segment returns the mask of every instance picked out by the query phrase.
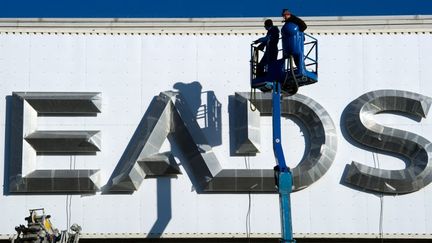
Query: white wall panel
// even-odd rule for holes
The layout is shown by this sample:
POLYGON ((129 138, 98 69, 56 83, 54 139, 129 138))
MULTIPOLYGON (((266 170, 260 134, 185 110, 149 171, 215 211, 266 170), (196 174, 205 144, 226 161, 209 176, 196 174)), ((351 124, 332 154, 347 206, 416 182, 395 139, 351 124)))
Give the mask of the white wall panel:
MULTIPOLYGON (((100 168, 103 185, 107 182, 153 97, 166 90, 176 90, 180 83, 187 84, 197 81, 201 86, 198 105, 206 102, 206 92, 213 91, 221 105, 222 117, 221 141, 213 149, 223 168, 246 168, 247 163, 252 168, 271 168, 274 163, 271 144, 271 124, 269 118, 262 118, 262 152, 255 157, 230 157, 229 115, 229 97, 236 92, 249 92, 249 49, 251 41, 259 37, 255 35, 199 34, 136 35, 42 34, 10 34, 0 33, 0 109, 1 119, 0 158, 4 158, 6 98, 15 91, 73 91, 102 92, 102 113, 96 117, 76 118, 39 117, 38 125, 41 129, 78 130, 83 129, 102 130, 102 151, 95 156, 41 156, 38 160, 38 168, 68 168, 72 160, 77 168, 100 168)), ((343 233, 378 234, 380 227, 380 209, 384 210, 382 225, 385 234, 402 233, 432 234, 432 185, 427 186, 418 192, 396 196, 384 196, 382 209, 380 195, 350 188, 340 183, 346 165, 354 160, 372 166, 377 157, 384 169, 403 168, 404 162, 392 156, 371 153, 350 144, 342 134, 340 120, 345 107, 357 97, 369 91, 381 89, 395 89, 411 91, 432 97, 432 35, 403 33, 365 34, 316 35, 319 41, 319 83, 300 89, 301 94, 311 97, 325 108, 332 118, 338 134, 338 151, 332 166, 322 178, 309 187, 292 195, 294 232, 307 234, 322 233, 338 234, 343 233)), ((71 221, 81 225, 85 233, 147 233, 151 232, 203 234, 212 233, 245 234, 249 200, 249 194, 200 194, 196 192, 184 167, 180 165, 183 174, 171 179, 146 179, 132 195, 73 195, 71 202, 71 221)), ((14 226, 24 223, 28 208, 44 207, 53 217, 53 223, 62 230, 67 226, 66 207, 67 195, 32 195, 24 196, 0 195, 1 218, 0 233, 13 233, 14 226)), ((278 199, 276 194, 251 194, 250 220, 252 233, 270 234, 280 232, 278 199)), ((290 120, 284 120, 283 141, 289 166, 295 166, 303 155, 305 140, 299 127, 290 120)), ((419 122, 386 114, 375 118, 383 124, 415 133, 432 141, 432 118, 428 117, 419 122)), ((0 166, 0 180, 4 181, 4 166, 0 166)), ((178 149, 174 143, 171 147, 175 156, 178 149)), ((171 148, 168 144, 161 152, 171 148)))

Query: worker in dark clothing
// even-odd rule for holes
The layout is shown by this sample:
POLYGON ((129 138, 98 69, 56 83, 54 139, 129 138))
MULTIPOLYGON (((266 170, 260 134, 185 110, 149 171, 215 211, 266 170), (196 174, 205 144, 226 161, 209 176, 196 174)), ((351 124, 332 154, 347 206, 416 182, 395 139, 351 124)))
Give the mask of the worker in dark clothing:
POLYGON ((286 58, 292 56, 295 64, 298 70, 304 70, 304 62, 303 58, 304 54, 303 52, 304 48, 304 36, 303 32, 307 27, 306 23, 301 19, 293 14, 287 9, 283 9, 282 16, 284 20, 284 24, 281 30, 282 38, 283 53, 283 57, 286 58))
POLYGON ((273 22, 270 18, 264 21, 264 26, 267 31, 267 35, 254 41, 254 45, 259 43, 261 44, 257 47, 259 50, 263 50, 265 46, 265 51, 263 56, 260 61, 257 65, 256 74, 258 76, 264 76, 264 67, 269 64, 277 60, 278 53, 279 31, 278 27, 273 25, 273 22))

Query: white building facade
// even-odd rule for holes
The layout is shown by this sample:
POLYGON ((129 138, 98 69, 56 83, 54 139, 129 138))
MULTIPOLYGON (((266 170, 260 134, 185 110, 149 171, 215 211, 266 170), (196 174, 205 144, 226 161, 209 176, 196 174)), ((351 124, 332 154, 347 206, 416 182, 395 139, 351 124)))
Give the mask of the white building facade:
MULTIPOLYGON (((4 166, 0 166, 0 176, 4 189, 0 199, 3 219, 0 223, 0 238, 7 239, 14 231, 14 227, 23 223, 29 208, 44 208, 52 217, 53 224, 62 230, 75 222, 83 227, 83 238, 142 238, 146 237, 191 238, 278 238, 280 234, 278 194, 267 191, 241 190, 236 186, 229 186, 230 180, 221 180, 226 191, 205 188, 196 174, 203 161, 211 161, 208 169, 211 175, 222 170, 251 170, 272 169, 275 164, 272 149, 270 116, 258 116, 260 126, 250 128, 259 139, 254 153, 236 153, 238 143, 236 121, 240 115, 236 107, 236 93, 250 92, 250 43, 265 34, 263 19, 235 19, 4 19, 0 21, 0 93, 3 98, 0 105, 1 123, 0 154, 4 166), (48 152, 42 149, 44 141, 27 137, 37 130, 45 140, 46 131, 67 131, 79 137, 78 131, 89 131, 77 140, 95 148, 88 153, 69 151, 48 152), (59 96, 92 103, 96 110, 84 115, 58 114, 59 110, 49 111, 59 96), (161 154, 171 154, 171 160, 162 159, 176 171, 166 174, 152 171, 151 166, 142 166, 161 154), (195 132, 186 121, 181 128, 171 119, 186 119, 181 110, 185 108, 200 131, 195 132), (51 180, 28 179, 36 170, 52 174, 51 180), (69 182, 79 182, 80 172, 87 173, 86 186, 67 186, 69 182), (191 147, 196 148, 203 158, 195 160, 184 151, 191 147), (176 129, 185 129, 192 138, 183 140, 185 135, 172 135, 176 129), (158 133, 148 133, 140 146, 140 132, 158 128, 158 133), (164 104, 160 108, 161 92, 172 91, 164 104), (63 179, 53 170, 64 171, 64 187, 55 187, 63 179), (43 100, 42 111, 35 108, 36 96, 43 100), (177 92, 183 97, 183 108, 177 108, 177 92), (164 127, 154 121, 162 119, 172 126, 164 127), (203 140, 197 139, 197 132, 202 134, 203 140), (18 111, 22 119, 14 120, 18 111), (20 188, 21 181, 30 184, 20 188), (15 99, 22 106, 14 106, 15 99)), ((318 39, 318 83, 300 89, 298 94, 309 100, 304 104, 318 104, 320 112, 317 116, 327 119, 334 141, 322 145, 321 152, 331 148, 328 167, 312 181, 292 194, 293 231, 296 238, 432 238, 432 187, 429 183, 431 162, 429 142, 432 138, 432 118, 427 114, 432 98, 432 16, 402 16, 390 17, 304 18, 309 26, 306 32, 318 39), (382 170, 405 170, 414 162, 402 152, 383 151, 381 145, 373 147, 355 142, 345 118, 353 101, 366 94, 383 92, 410 94, 416 105, 398 109, 381 109, 357 118, 366 125, 372 123, 406 132, 405 140, 421 136, 425 154, 417 162, 423 170, 418 183, 409 191, 390 193, 345 183, 351 161, 382 170), (422 106, 424 115, 418 115, 415 106, 422 106)), ((308 156, 308 151, 314 148, 309 127, 291 115, 283 119, 282 140, 288 165, 293 169, 308 156)), ((394 188, 393 184, 383 179, 382 183, 394 188)), ((237 184, 241 175, 234 175, 237 184)), ((261 174, 252 177, 259 181, 261 174)))

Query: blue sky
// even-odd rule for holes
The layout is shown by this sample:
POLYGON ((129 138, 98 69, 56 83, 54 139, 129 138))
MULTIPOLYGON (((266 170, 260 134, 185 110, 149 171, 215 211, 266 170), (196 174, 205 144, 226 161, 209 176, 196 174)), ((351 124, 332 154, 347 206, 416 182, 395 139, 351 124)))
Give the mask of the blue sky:
POLYGON ((0 17, 22 18, 31 17, 41 17, 45 18, 56 17, 81 17, 134 18, 146 18, 151 17, 174 18, 181 17, 185 18, 202 17, 262 17, 279 16, 281 8, 289 8, 296 14, 300 16, 335 16, 390 15, 432 15, 432 0, 413 0, 409 1, 395 0, 282 0, 269 1, 263 0, 221 0, 215 1, 199 0, 84 0, 0 0, 0 17))

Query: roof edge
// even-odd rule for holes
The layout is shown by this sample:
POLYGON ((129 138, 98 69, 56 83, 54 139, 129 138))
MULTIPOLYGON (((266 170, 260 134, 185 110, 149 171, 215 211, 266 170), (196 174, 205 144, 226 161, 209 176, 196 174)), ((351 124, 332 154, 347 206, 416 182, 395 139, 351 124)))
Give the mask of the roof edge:
MULTIPOLYGON (((263 21, 268 18, 259 18, 4 18, 0 19, 0 31, 122 31, 145 32, 171 31, 176 32, 212 31, 221 32, 264 32, 263 21)), ((372 31, 389 30, 404 30, 432 31, 432 15, 408 15, 406 16, 346 16, 324 17, 306 17, 302 18, 308 23, 308 32, 355 31, 363 31, 368 30, 372 31)), ((270 17, 277 25, 282 26, 281 17, 270 17)))

